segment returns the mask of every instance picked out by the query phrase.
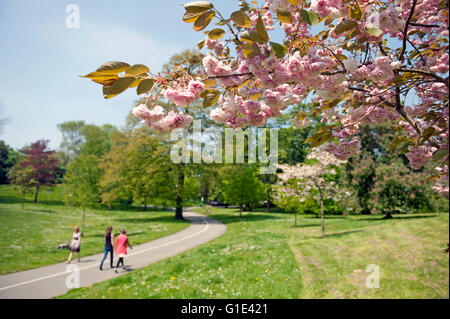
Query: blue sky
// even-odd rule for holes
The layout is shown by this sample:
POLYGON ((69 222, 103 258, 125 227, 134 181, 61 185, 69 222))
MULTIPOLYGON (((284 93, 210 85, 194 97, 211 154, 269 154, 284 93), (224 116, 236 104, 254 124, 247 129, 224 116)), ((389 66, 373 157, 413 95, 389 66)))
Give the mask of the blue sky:
MULTIPOLYGON (((49 139, 51 148, 58 148, 61 137, 56 124, 71 120, 81 120, 99 125, 109 123, 121 127, 136 97, 135 91, 125 92, 113 99, 105 100, 101 92, 101 86, 78 76, 88 74, 106 61, 123 61, 131 64, 144 63, 154 72, 159 71, 173 53, 194 47, 197 42, 205 37, 202 33, 192 31, 192 25, 182 22, 181 18, 184 12, 182 0, 70 0, 0 0, 0 38, 2 42, 0 50, 0 118, 8 117, 8 124, 3 127, 0 138, 15 149, 42 138, 49 139), (68 29, 65 24, 67 15, 65 8, 72 3, 78 5, 80 12, 80 29, 68 29)), ((217 0, 213 2, 216 8, 228 15, 238 7, 236 0, 217 0)))

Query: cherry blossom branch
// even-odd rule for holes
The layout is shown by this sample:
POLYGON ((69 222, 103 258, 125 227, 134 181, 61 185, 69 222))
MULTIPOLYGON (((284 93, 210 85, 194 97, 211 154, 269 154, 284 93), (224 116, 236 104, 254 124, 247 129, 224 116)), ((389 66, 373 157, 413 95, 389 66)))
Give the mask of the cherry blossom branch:
POLYGON ((415 73, 424 75, 432 77, 438 81, 439 82, 443 83, 448 87, 449 87, 449 83, 448 79, 449 78, 445 79, 432 72, 430 72, 418 69, 410 69, 400 68, 398 71, 404 72, 415 73))
POLYGON ((402 63, 403 62, 406 49, 406 44, 408 35, 407 35, 409 24, 411 20, 414 13, 415 8, 417 1, 418 0, 413 0, 413 2, 410 12, 406 21, 403 33, 403 39, 402 50, 399 59, 402 63))
POLYGON ((422 61, 425 67, 426 65, 427 67, 427 64, 423 56, 416 46, 408 39, 407 38, 408 43, 412 46, 419 55, 419 56, 422 61))
POLYGON ((324 48, 328 50, 338 61, 342 67, 345 72, 347 72, 345 65, 343 63, 332 50, 327 47, 328 46, 322 45, 323 47, 324 48))
POLYGON ((210 79, 223 78, 236 77, 240 76, 253 75, 253 73, 251 72, 246 72, 248 73, 231 74, 225 75, 209 76, 206 78, 201 81, 204 81, 210 79))
POLYGON ((425 24, 410 22, 410 25, 420 27, 432 28, 436 27, 440 27, 439 25, 435 24, 429 25, 431 24, 425 24))

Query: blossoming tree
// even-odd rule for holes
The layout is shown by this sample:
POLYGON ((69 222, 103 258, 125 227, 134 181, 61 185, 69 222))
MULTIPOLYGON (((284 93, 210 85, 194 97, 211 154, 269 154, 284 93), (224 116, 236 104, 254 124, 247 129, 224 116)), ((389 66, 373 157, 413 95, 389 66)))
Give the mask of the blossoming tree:
POLYGON ((320 207, 322 227, 322 235, 325 236, 324 209, 324 200, 327 198, 338 200, 343 197, 351 195, 337 184, 333 179, 337 173, 336 168, 346 162, 338 160, 328 153, 323 151, 316 151, 308 155, 308 159, 313 164, 298 164, 294 166, 283 164, 277 165, 282 172, 277 175, 279 181, 274 187, 274 195, 275 203, 281 208, 296 206, 310 197, 320 202, 320 207))
POLYGON ((313 147, 320 146, 340 160, 350 157, 358 151, 360 144, 356 136, 360 123, 378 123, 390 118, 404 134, 392 146, 407 145, 407 156, 413 168, 421 168, 428 160, 436 161, 437 176, 441 181, 438 191, 448 194, 448 182, 445 176, 448 171, 448 94, 449 90, 448 0, 264 0, 239 3, 240 8, 226 17, 208 1, 196 1, 185 4, 184 22, 192 23, 194 31, 204 31, 206 38, 197 44, 200 49, 204 47, 210 52, 203 60, 203 69, 191 75, 183 64, 175 66, 173 72, 163 75, 151 73, 146 66, 139 64, 131 66, 123 62, 108 62, 84 77, 103 85, 104 98, 111 98, 129 88, 137 87, 137 94, 147 94, 147 103, 134 109, 133 113, 155 129, 163 132, 190 125, 189 104, 200 98, 206 108, 217 106, 209 112, 212 119, 229 127, 263 126, 269 118, 280 116, 285 109, 307 98, 314 102, 314 108, 309 112, 301 111, 291 119, 296 127, 312 124, 308 116, 319 115, 326 125, 308 140, 313 147), (156 103, 161 96, 172 102, 170 108, 164 108, 156 103), (283 36, 277 39, 272 31, 279 27, 283 36))

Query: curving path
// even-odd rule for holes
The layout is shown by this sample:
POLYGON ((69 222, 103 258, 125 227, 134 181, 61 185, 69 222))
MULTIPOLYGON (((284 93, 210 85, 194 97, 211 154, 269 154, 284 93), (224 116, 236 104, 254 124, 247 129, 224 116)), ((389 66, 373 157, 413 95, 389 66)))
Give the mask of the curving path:
MULTIPOLYGON (((69 265, 62 263, 25 271, 0 276, 0 299, 12 299, 50 298, 63 294, 68 291, 66 281, 70 282, 69 287, 75 282, 70 280, 76 277, 77 271, 69 270, 74 265, 78 266, 80 287, 89 286, 95 283, 110 279, 155 262, 175 255, 210 241, 225 233, 227 228, 224 224, 214 219, 192 212, 184 212, 183 215, 192 225, 176 233, 144 244, 133 246, 132 250, 128 249, 128 255, 125 259, 126 270, 120 270, 117 275, 109 266, 109 255, 103 266, 103 271, 99 271, 99 264, 104 253, 82 257, 80 263, 76 263, 76 255, 73 256, 75 260, 69 265)), ((117 261, 117 256, 114 256, 114 265, 117 261)))

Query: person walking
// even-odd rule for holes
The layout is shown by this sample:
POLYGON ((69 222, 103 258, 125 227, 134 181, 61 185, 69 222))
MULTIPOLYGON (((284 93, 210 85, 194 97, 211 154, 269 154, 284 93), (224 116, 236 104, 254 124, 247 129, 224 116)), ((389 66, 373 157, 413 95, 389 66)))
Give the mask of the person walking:
POLYGON ((128 237, 126 234, 126 230, 122 229, 116 239, 116 254, 117 252, 119 258, 116 267, 115 271, 117 274, 117 270, 120 264, 122 264, 123 269, 125 269, 124 262, 124 257, 126 256, 127 252, 127 246, 129 246, 132 250, 132 247, 129 242, 128 237))
POLYGON ((73 230, 75 230, 74 231, 71 243, 69 246, 70 254, 66 263, 70 263, 74 252, 77 252, 78 258, 78 262, 80 262, 80 250, 81 238, 81 234, 78 226, 75 226, 73 230))
POLYGON ((102 267, 105 260, 107 257, 109 251, 110 254, 110 268, 112 269, 114 268, 113 264, 114 246, 114 236, 112 232, 113 228, 112 226, 108 226, 105 232, 104 236, 105 240, 104 255, 101 261, 99 269, 103 271, 102 267))

